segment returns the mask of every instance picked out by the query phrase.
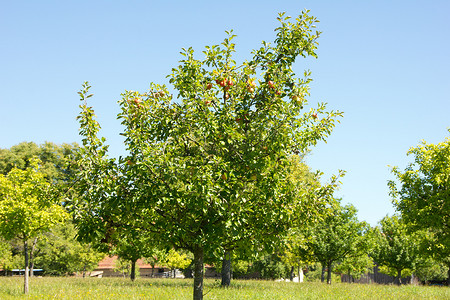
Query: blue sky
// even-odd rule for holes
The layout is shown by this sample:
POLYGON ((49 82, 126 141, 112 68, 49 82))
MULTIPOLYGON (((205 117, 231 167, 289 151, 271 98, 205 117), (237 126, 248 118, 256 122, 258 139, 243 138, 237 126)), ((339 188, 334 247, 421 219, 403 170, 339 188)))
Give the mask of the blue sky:
POLYGON ((306 8, 320 20, 318 28, 323 33, 319 41, 318 59, 299 59, 296 66, 299 76, 305 68, 312 71, 310 104, 328 102, 329 108, 344 111, 344 117, 328 140, 314 148, 307 161, 311 168, 323 171, 326 178, 342 169, 348 172, 337 195, 357 207, 360 220, 365 220, 374 225, 385 215, 394 213, 388 193, 387 180, 392 179, 388 165, 397 165, 403 168, 412 158, 406 156, 407 149, 423 140, 437 144, 449 135, 450 89, 450 1, 444 1, 181 1, 0 1, 0 148, 8 148, 23 141, 67 143, 80 141, 76 118, 79 102, 77 93, 83 81, 90 81, 94 95, 92 102, 114 156, 123 153, 120 135, 121 127, 115 117, 118 111, 117 101, 124 90, 146 91, 150 82, 168 83, 165 77, 181 58, 179 52, 182 47, 192 46, 200 58, 205 45, 218 44, 224 39, 224 30, 235 29, 237 49, 236 60, 242 61, 250 57, 250 50, 259 47, 262 40, 273 41, 277 13, 283 11, 294 17, 306 8))

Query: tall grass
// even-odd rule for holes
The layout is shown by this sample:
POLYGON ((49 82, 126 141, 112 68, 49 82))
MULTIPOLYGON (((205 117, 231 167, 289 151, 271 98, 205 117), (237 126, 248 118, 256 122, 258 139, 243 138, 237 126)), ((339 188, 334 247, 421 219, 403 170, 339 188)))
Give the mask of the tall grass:
MULTIPOLYGON (((121 278, 58 278, 54 277, 32 278, 30 285, 30 293, 26 296, 22 295, 23 287, 23 277, 0 277, 0 299, 147 299, 192 299, 192 281, 187 279, 138 279, 134 282, 121 278)), ((400 286, 393 286, 337 283, 330 286, 320 283, 313 282, 305 283, 276 282, 268 281, 250 281, 234 280, 229 288, 224 289, 219 286, 219 280, 205 279, 204 299, 272 299, 404 299, 450 299, 450 287, 400 286)))

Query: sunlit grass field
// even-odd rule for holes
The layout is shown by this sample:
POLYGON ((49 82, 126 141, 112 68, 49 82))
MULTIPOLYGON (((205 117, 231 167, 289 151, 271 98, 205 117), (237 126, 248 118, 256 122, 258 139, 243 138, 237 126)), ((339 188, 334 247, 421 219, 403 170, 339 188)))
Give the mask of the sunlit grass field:
MULTIPOLYGON (((30 293, 26 296, 22 295, 23 287, 23 277, 0 277, 0 299, 147 299, 192 299, 192 280, 184 279, 138 279, 134 282, 123 278, 60 278, 54 277, 32 278, 30 284, 30 293)), ((319 283, 299 283, 263 281, 250 281, 234 280, 230 288, 224 289, 219 286, 220 281, 205 279, 204 299, 309 299, 450 299, 450 287, 405 286, 352 284, 338 283, 329 286, 319 283)))

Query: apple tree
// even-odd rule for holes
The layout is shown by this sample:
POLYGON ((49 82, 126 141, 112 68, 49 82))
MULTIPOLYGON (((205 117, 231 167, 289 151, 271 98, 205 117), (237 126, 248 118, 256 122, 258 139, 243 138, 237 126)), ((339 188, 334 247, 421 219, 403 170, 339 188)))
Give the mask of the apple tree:
MULTIPOLYGON (((305 111, 309 91, 310 73, 306 71, 301 79, 293 72, 293 64, 298 57, 316 56, 317 39, 320 33, 314 30, 317 20, 304 12, 291 23, 290 18, 280 13, 275 44, 264 43, 260 48, 253 51, 251 59, 237 65, 232 56, 235 51, 234 36, 231 31, 222 44, 205 47, 205 59, 196 59, 192 47, 181 51, 183 58, 168 77, 176 93, 172 94, 166 86, 152 83, 148 92, 125 91, 120 102, 121 110, 118 116, 124 127, 125 144, 129 154, 125 176, 129 178, 133 196, 123 202, 133 203, 134 209, 140 208, 139 226, 157 234, 158 239, 166 241, 174 247, 191 251, 194 256, 194 299, 203 299, 203 266, 205 253, 225 253, 242 244, 269 244, 286 231, 301 208, 302 202, 288 180, 289 158, 292 154, 304 154, 319 141, 327 138, 342 112, 326 111, 325 103, 305 111)), ((89 139, 91 128, 99 129, 92 118, 81 122, 81 134, 85 136, 85 149, 96 148, 103 156, 106 150, 99 139, 89 139)), ((107 165, 100 163, 104 167, 93 166, 93 170, 104 171, 107 165)), ((86 100, 89 95, 86 89, 82 93, 86 100)), ((107 202, 109 195, 98 195, 107 202)))

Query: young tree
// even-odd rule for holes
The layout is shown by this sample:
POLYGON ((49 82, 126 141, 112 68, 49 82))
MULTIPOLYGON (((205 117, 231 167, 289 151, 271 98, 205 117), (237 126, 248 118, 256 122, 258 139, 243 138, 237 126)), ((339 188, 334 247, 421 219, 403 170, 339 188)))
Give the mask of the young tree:
POLYGON ((385 216, 380 222, 380 227, 375 229, 376 235, 375 246, 372 255, 376 263, 387 268, 388 275, 396 276, 396 284, 401 285, 402 271, 407 270, 413 270, 417 257, 419 244, 417 242, 417 238, 407 232, 407 227, 401 218, 395 215, 391 217, 385 216))
POLYGON ((23 242, 24 248, 25 269, 24 284, 24 293, 28 293, 29 281, 29 263, 28 242, 30 238, 36 237, 39 233, 47 230, 53 225, 62 222, 66 217, 66 213, 56 198, 51 194, 50 185, 44 178, 44 174, 39 171, 38 166, 39 161, 32 160, 29 167, 24 170, 14 168, 6 175, 0 175, 0 233, 7 239, 19 238, 23 242))
POLYGON ((414 155, 414 163, 411 163, 402 173, 396 166, 392 170, 398 181, 400 186, 398 188, 395 181, 390 181, 389 185, 394 204, 412 231, 419 229, 429 230, 433 237, 428 240, 429 253, 434 259, 447 265, 448 269, 447 283, 450 285, 450 171, 450 138, 446 138, 445 141, 437 144, 429 144, 424 141, 421 145, 411 148, 406 155, 414 155))
POLYGON ((337 265, 335 269, 338 273, 345 274, 348 276, 349 283, 354 282, 354 278, 359 279, 363 275, 373 271, 374 264, 372 259, 369 255, 369 253, 361 253, 361 255, 348 257, 346 258, 337 265))
POLYGON ((168 253, 164 264, 173 272, 173 276, 175 279, 176 274, 176 272, 175 274, 176 269, 184 269, 188 267, 191 263, 191 259, 189 259, 186 253, 180 253, 178 252, 174 249, 170 249, 168 253))
MULTIPOLYGON (((315 110, 303 111, 308 93, 309 72, 305 72, 305 78, 297 79, 291 67, 298 56, 315 56, 319 32, 313 32, 316 20, 304 12, 292 24, 282 13, 279 18, 280 26, 276 29, 277 37, 273 46, 265 42, 261 48, 253 52, 253 58, 239 66, 232 58, 235 47, 231 32, 222 44, 206 47, 204 60, 195 59, 193 49, 183 49, 184 61, 168 76, 178 94, 179 101, 175 102, 165 86, 153 84, 147 93, 125 92, 120 103, 122 111, 118 116, 124 126, 125 143, 129 153, 127 173, 136 196, 125 201, 135 201, 135 205, 141 208, 142 227, 158 233, 160 239, 194 254, 194 299, 203 299, 203 264, 205 252, 230 251, 236 244, 246 241, 251 245, 254 236, 262 243, 268 243, 288 228, 299 204, 287 179, 288 156, 294 153, 303 153, 330 134, 340 112, 326 112, 324 103, 315 110)), ((92 120, 93 110, 84 105, 80 121, 86 149, 98 149, 98 158, 103 157, 108 148, 95 136, 100 126, 92 120)), ((100 174, 105 171, 107 163, 99 160, 88 172, 100 174)), ((107 201, 108 196, 97 190, 88 196, 107 201)), ((81 94, 84 101, 89 96, 86 84, 81 94)), ((101 178, 96 186, 102 186, 101 178)))
POLYGON ((305 235, 307 238, 306 244, 311 250, 316 260, 322 264, 322 281, 324 281, 324 272, 327 268, 327 283, 331 285, 331 274, 334 263, 353 257, 357 257, 368 254, 370 245, 371 245, 365 235, 369 228, 365 222, 359 222, 356 215, 356 210, 352 205, 342 206, 337 200, 330 208, 328 213, 324 217, 322 221, 306 229, 305 235))

